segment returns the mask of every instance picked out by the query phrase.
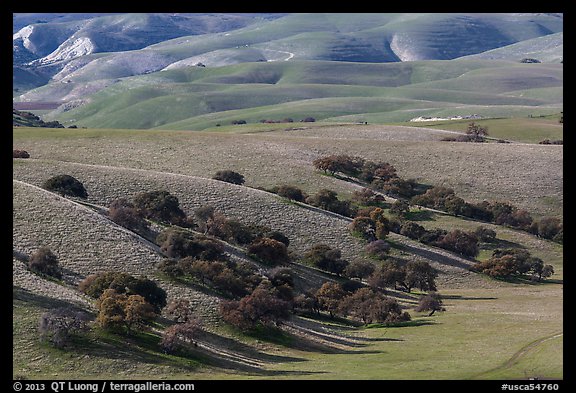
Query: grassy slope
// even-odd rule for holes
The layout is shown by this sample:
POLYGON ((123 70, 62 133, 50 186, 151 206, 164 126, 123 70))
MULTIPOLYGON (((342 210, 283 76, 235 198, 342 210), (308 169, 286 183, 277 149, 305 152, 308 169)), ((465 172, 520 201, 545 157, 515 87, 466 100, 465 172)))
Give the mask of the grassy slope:
MULTIPOLYGON (((301 337, 291 336, 282 346, 229 331, 219 333, 235 340, 242 353, 261 363, 261 372, 251 370, 221 371, 205 366, 214 363, 201 356, 192 358, 187 363, 155 352, 145 339, 137 348, 124 346, 111 337, 99 337, 96 345, 113 344, 117 349, 106 353, 91 346, 86 352, 59 352, 38 344, 33 324, 48 300, 15 300, 15 348, 26 348, 13 368, 13 373, 39 377, 74 377, 80 367, 84 375, 142 378, 148 378, 152 369, 157 377, 215 379, 243 378, 376 379, 415 379, 524 378, 528 376, 562 378, 562 338, 555 335, 562 330, 561 284, 533 285, 500 283, 477 276, 474 286, 462 285, 462 281, 441 279, 441 293, 451 296, 446 301, 448 312, 428 318, 416 315, 419 326, 400 328, 380 328, 352 331, 336 326, 331 329, 350 335, 362 345, 317 347, 301 337), (246 350, 257 347, 260 355, 246 350), (92 361, 84 362, 88 353, 92 361)), ((551 146, 538 146, 528 151, 521 145, 449 145, 457 151, 448 157, 440 154, 448 145, 436 141, 423 129, 394 128, 382 130, 375 126, 341 126, 295 131, 293 137, 282 131, 249 135, 124 130, 78 130, 14 129, 14 147, 26 148, 34 159, 14 161, 14 177, 37 184, 52 173, 67 172, 82 178, 89 190, 92 200, 104 204, 117 194, 131 193, 160 184, 176 191, 188 210, 202 201, 212 200, 231 213, 235 208, 246 211, 249 201, 258 196, 260 205, 269 199, 257 192, 250 192, 251 198, 237 199, 242 187, 220 184, 212 190, 212 181, 167 175, 147 171, 79 165, 74 162, 128 167, 206 176, 228 163, 245 174, 250 185, 279 185, 279 180, 306 179, 304 186, 311 190, 326 186, 343 192, 350 187, 334 179, 314 173, 309 163, 315 156, 329 150, 339 151, 344 147, 362 155, 372 150, 372 159, 391 156, 391 151, 398 151, 393 165, 413 171, 430 167, 429 175, 436 171, 458 175, 454 170, 485 150, 506 148, 518 165, 526 167, 529 158, 536 161, 525 174, 542 180, 536 168, 548 158, 551 146), (420 163, 415 160, 418 135, 425 137, 427 154, 420 163), (388 137, 387 142, 374 151, 376 137, 388 137), (339 136, 327 145, 326 133, 339 136), (364 139, 349 139, 355 129, 364 139), (412 158, 408 161, 400 159, 402 155, 412 158)), ((533 242, 530 236, 512 231, 497 230, 499 239, 525 245, 554 266, 558 274, 554 279, 562 279, 562 247, 543 241, 533 242)), ((469 228, 474 223, 435 215, 426 225, 469 228)), ((507 157, 490 153, 503 175, 515 173, 507 157)), ((19 193, 17 210, 34 209, 37 203, 26 203, 19 193)), ((532 187, 532 181, 523 177, 512 188, 525 182, 532 187)), ((473 188, 486 189, 490 183, 479 182, 473 188)), ((43 225, 48 230, 52 221, 62 219, 57 215, 43 225)), ((22 212, 17 217, 19 221, 34 215, 22 212)), ((287 211, 299 211, 294 206, 286 205, 287 211)), ((532 207, 539 200, 528 198, 532 207)), ((22 234, 17 239, 32 239, 22 234)), ((43 195, 32 193, 27 198, 43 195)), ((279 127, 273 124, 259 127, 279 127)))
MULTIPOLYGON (((310 62, 249 63, 213 68, 192 67, 124 79, 95 94, 87 105, 62 113, 56 112, 50 116, 66 124, 104 128, 139 128, 200 129, 241 119, 254 123, 262 119, 302 118, 311 116, 317 119, 345 120, 347 116, 365 116, 372 122, 406 121, 417 115, 470 114, 476 113, 486 117, 504 117, 559 112, 562 107, 562 65, 529 64, 525 65, 509 62, 469 61, 394 63, 380 64, 370 63, 310 62)), ((65 92, 69 95, 75 88, 67 85, 65 92)))
POLYGON ((481 53, 464 57, 468 59, 505 59, 515 61, 519 61, 526 58, 536 59, 543 62, 561 62, 563 59, 563 32, 552 34, 527 40, 500 48, 495 49, 481 53))
MULTIPOLYGON (((421 143, 412 130, 422 130, 408 127, 408 135, 402 127, 387 137, 387 143, 374 143, 382 138, 385 127, 374 125, 323 126, 319 123, 305 125, 310 129, 244 135, 221 133, 193 133, 180 131, 78 130, 65 129, 55 130, 18 128, 15 132, 14 148, 27 150, 34 158, 40 158, 147 169, 208 177, 220 169, 234 168, 244 175, 249 186, 267 188, 284 183, 294 183, 310 194, 323 187, 334 189, 346 196, 352 193, 350 186, 341 184, 335 179, 319 175, 310 163, 321 154, 344 153, 361 156, 371 160, 386 160, 395 166, 403 178, 415 178, 427 184, 442 184, 454 188, 457 194, 468 200, 497 199, 509 200, 537 215, 561 215, 563 196, 562 170, 563 154, 562 146, 538 145, 449 143, 445 142, 421 143), (362 138, 354 138, 356 132, 362 133, 362 138), (123 148, 129 140, 130 149, 123 148), (325 139, 336 137, 328 143, 325 139)), ((251 124, 227 128, 243 133, 251 132, 251 124)), ((291 124, 282 128, 300 127, 304 124, 291 124)), ((280 125, 259 125, 259 129, 280 125)), ((424 133, 420 136, 429 141, 429 135, 424 133)))

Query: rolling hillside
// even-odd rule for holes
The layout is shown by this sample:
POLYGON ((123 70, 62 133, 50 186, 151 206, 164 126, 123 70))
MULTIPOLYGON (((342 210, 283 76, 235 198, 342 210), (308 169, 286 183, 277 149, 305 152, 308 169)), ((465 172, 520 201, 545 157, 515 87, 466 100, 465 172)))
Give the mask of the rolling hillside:
MULTIPOLYGON (((93 53, 122 51, 140 49, 148 45, 184 35, 196 35, 236 29, 262 19, 279 17, 268 14, 149 14, 143 13, 117 14, 77 14, 73 17, 54 14, 35 14, 33 17, 36 21, 23 27, 14 33, 13 39, 17 53, 22 53, 37 59, 32 65, 45 65, 93 53)), ((25 20, 25 14, 16 15, 17 20, 25 20)), ((20 63, 20 57, 15 57, 15 62, 20 63)))
MULTIPOLYGON (((409 120, 406 109, 419 116, 444 115, 448 110, 457 115, 482 110, 485 101, 472 99, 442 101, 456 89, 498 95, 514 90, 561 86, 561 65, 550 75, 537 78, 540 68, 535 67, 533 73, 514 67, 519 60, 510 55, 513 62, 450 62, 444 61, 502 48, 513 44, 544 51, 543 45, 557 45, 562 42, 563 15, 549 14, 283 14, 211 15, 125 14, 101 16, 93 19, 29 25, 14 35, 14 102, 58 102, 61 108, 47 117, 64 121, 75 118, 80 125, 95 127, 150 128, 183 121, 167 127, 179 129, 215 125, 198 116, 221 112, 225 122, 230 116, 244 116, 253 121, 261 120, 257 116, 276 115, 295 118, 303 113, 297 109, 288 111, 280 104, 320 98, 329 100, 324 103, 311 102, 318 119, 384 122, 409 120), (415 85, 410 98, 404 101, 405 91, 382 91, 369 94, 399 101, 391 107, 386 101, 376 106, 347 91, 318 91, 310 84, 391 87, 415 85), (139 105, 127 111, 125 116, 109 116, 109 110, 119 110, 100 100, 118 94, 114 101, 123 101, 126 90, 139 105), (500 80, 493 82, 467 72, 482 66, 490 75, 495 67, 502 67, 500 80), (298 96, 282 90, 270 92, 250 90, 257 84, 280 86, 291 84, 298 96), (345 108, 337 102, 330 101, 331 97, 343 97, 353 108, 345 108), (165 116, 151 112, 148 106, 169 108, 165 116), (155 102, 146 102, 151 96, 137 92, 139 88, 152 89, 155 102), (250 99, 235 96, 228 89, 242 89, 250 99), (212 95, 215 88, 229 99, 225 103, 212 95), (106 120, 90 117, 96 111, 107 114, 106 120), (177 92, 174 97, 158 100, 173 88, 177 92), (73 109, 87 104, 95 105, 79 111, 73 109), (428 94, 436 85, 443 86, 434 94, 428 94), (138 113, 151 113, 149 120, 138 113), (249 111, 228 113, 246 107, 249 111), (432 86, 418 84, 436 81, 432 86), (327 112, 323 107, 335 107, 327 112)), ((484 116, 519 116, 549 114, 545 108, 531 112, 534 106, 546 108, 559 102, 548 96, 546 102, 510 100, 501 111, 484 109, 484 116)))
MULTIPOLYGON (((246 26, 254 22, 282 16, 282 14, 191 14, 182 13, 166 14, 143 13, 121 14, 80 14, 13 14, 14 27, 23 26, 13 33, 13 64, 15 69, 21 69, 33 74, 40 74, 44 78, 49 79, 63 70, 69 70, 89 61, 90 55, 98 53, 110 53, 141 49, 149 45, 180 36, 197 35, 231 30, 246 26)), ((21 89, 41 83, 33 79, 27 73, 14 74, 13 86, 21 89)))
MULTIPOLYGON (((186 213, 210 203, 225 215, 249 223, 265 224, 288 235, 293 255, 301 254, 312 244, 322 242, 337 246, 347 259, 365 258, 362 240, 351 235, 347 227, 351 219, 286 201, 278 196, 255 188, 288 183, 297 184, 311 193, 323 187, 334 189, 344 198, 359 186, 316 172, 310 162, 321 154, 345 152, 375 159, 386 157, 407 177, 419 173, 436 184, 452 184, 459 195, 507 199, 515 194, 515 203, 534 211, 547 205, 547 214, 562 215, 561 146, 510 144, 447 144, 438 140, 449 131, 400 126, 352 125, 328 126, 313 123, 307 128, 288 132, 277 125, 258 125, 250 135, 248 124, 242 133, 125 130, 14 128, 14 147, 29 150, 31 158, 14 160, 13 171, 14 330, 15 374, 44 379, 47 375, 70 378, 80 371, 83 376, 150 379, 150 373, 162 378, 239 379, 245 378, 354 379, 429 379, 431 367, 437 379, 523 378, 526 374, 561 379, 562 330, 561 287, 563 276, 562 246, 510 228, 483 223, 497 232, 498 246, 524 247, 555 267, 553 281, 540 285, 493 280, 467 270, 473 261, 436 247, 427 246, 395 233, 387 239, 394 244, 390 259, 428 261, 438 272, 438 290, 444 295, 447 311, 430 317, 413 311, 418 296, 391 290, 387 291, 413 314, 414 325, 393 328, 360 328, 333 321, 295 315, 273 336, 245 335, 223 323, 217 311, 221 296, 202 288, 168 280, 154 269, 163 256, 157 246, 105 218, 94 206, 105 209, 113 198, 132 196, 145 190, 166 189, 177 196, 186 213), (168 292, 168 299, 190 299, 206 333, 198 341, 198 345, 187 358, 160 353, 153 331, 147 339, 134 337, 127 340, 92 332, 88 343, 62 353, 39 344, 34 325, 42 312, 58 305, 74 305, 93 313, 95 303, 78 292, 75 284, 89 273, 111 269, 150 277, 168 292), (57 252, 65 273, 63 281, 48 280, 30 272, 20 256, 28 255, 43 244, 57 252), (89 192, 89 207, 38 188, 46 178, 65 172, 81 180, 89 192), (211 180, 211 173, 229 166, 245 174, 248 183, 242 186, 211 180), (348 368, 352 360, 361 368, 348 368), (458 367, 451 359, 458 355, 458 367), (476 175, 471 184, 470 170, 476 175)), ((313 289, 324 282, 341 280, 335 276, 296 262, 289 265, 294 271, 297 290, 313 289)), ((421 223, 429 228, 473 230, 480 223, 435 213, 421 223)), ((227 245, 226 250, 238 260, 256 263, 237 248, 227 245)), ((483 245, 480 258, 487 258, 493 246, 483 245)))
POLYGON ((251 123, 256 123, 263 119, 279 120, 291 118, 297 121, 311 116, 317 120, 379 123, 407 121, 418 116, 447 116, 476 114, 483 117, 519 117, 557 113, 563 110, 563 69, 561 64, 521 64, 516 62, 475 60, 453 60, 448 63, 444 61, 428 61, 401 63, 363 63, 306 61, 245 63, 214 68, 195 67, 163 71, 142 76, 87 83, 52 84, 33 90, 21 96, 22 100, 40 102, 50 100, 65 102, 60 108, 44 116, 49 120, 59 120, 62 124, 104 128, 154 128, 199 130, 219 124, 224 126, 239 118, 251 123))
POLYGON ((471 59, 499 59, 515 61, 520 61, 524 59, 534 59, 542 62, 551 63, 563 62, 563 32, 552 34, 523 41, 499 48, 472 55, 465 56, 462 58, 471 59))
POLYGON ((19 128, 14 141, 14 148, 27 150, 32 157, 40 159, 79 162, 90 164, 134 168, 204 177, 209 177, 223 168, 232 167, 244 174, 248 186, 270 188, 282 184, 296 184, 311 194, 322 188, 332 189, 350 197, 355 188, 330 177, 317 175, 310 163, 321 154, 347 154, 361 156, 374 161, 384 159, 396 167, 403 178, 414 178, 426 184, 442 184, 454 188, 463 198, 478 201, 495 198, 508 200, 539 215, 562 216, 563 195, 562 174, 563 146, 518 143, 504 144, 496 143, 476 144, 439 142, 447 133, 427 128, 353 125, 323 126, 317 123, 300 130, 285 131, 284 123, 274 132, 251 132, 251 125, 227 127, 239 133, 201 132, 191 134, 184 131, 75 130, 65 129, 56 130, 19 128), (129 140, 130 149, 122 148, 129 140), (58 143, 49 142, 53 137, 58 143))
POLYGON ((13 159, 12 378, 17 379, 188 380, 257 379, 340 380, 560 380, 564 379, 563 240, 563 14, 374 13, 250 14, 45 14, 13 14, 13 149, 29 153, 13 159), (148 299, 131 296, 155 285, 92 281, 103 291, 107 285, 127 295, 108 292, 106 301, 86 295, 80 282, 98 272, 116 272, 149 279, 166 293, 166 301, 151 318, 148 299), (163 214, 177 202, 186 217, 174 225, 152 213, 127 202, 143 192, 166 190, 173 197, 160 200, 163 214), (87 313, 89 328, 67 338, 48 323, 58 308, 87 313), (87 190, 87 199, 59 195, 42 188, 46 180, 63 173, 78 179, 87 190), (32 255, 44 245, 57 255, 61 278, 34 270, 32 255), (418 202, 405 195, 442 186, 455 191, 441 205, 418 202), (484 143, 448 141, 463 136, 472 121, 490 131, 484 143), (319 169, 316 159, 348 154, 351 168, 319 169), (329 190, 354 207, 354 213, 330 211, 329 190), (236 184, 214 179, 217 172, 226 170, 238 171, 245 180, 236 184), (282 197, 282 185, 294 186, 313 199, 282 197), (384 201, 362 199, 370 180, 384 201), (218 214, 199 216, 198 208, 212 206, 218 214), (443 301, 431 309, 419 307, 422 301, 443 301), (388 180, 391 164, 399 178, 388 180))

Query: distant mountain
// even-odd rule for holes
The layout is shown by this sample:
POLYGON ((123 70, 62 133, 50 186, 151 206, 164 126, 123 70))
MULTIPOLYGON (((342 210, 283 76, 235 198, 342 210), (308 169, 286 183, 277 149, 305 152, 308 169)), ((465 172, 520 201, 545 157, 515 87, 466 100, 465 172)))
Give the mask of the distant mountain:
POLYGON ((521 61, 524 59, 533 59, 541 62, 550 63, 558 63, 563 61, 563 32, 552 34, 523 41, 503 47, 468 56, 462 57, 462 59, 485 59, 502 60, 521 61))
MULTIPOLYGON (((405 14, 313 13, 309 14, 118 14, 72 19, 52 13, 45 23, 32 23, 14 33, 13 89, 15 102, 50 102, 61 106, 46 118, 60 118, 96 127, 103 121, 114 126, 156 127, 191 117, 252 106, 277 105, 297 99, 323 99, 340 95, 333 89, 307 88, 308 84, 325 85, 343 84, 342 80, 352 78, 350 84, 357 86, 409 86, 420 81, 440 87, 433 101, 442 100, 441 91, 461 91, 460 84, 482 90, 489 85, 489 94, 501 94, 500 87, 492 83, 488 74, 468 74, 467 66, 477 67, 480 63, 460 62, 455 65, 467 77, 442 82, 440 76, 447 64, 388 67, 393 76, 376 73, 359 74, 360 64, 399 63, 461 59, 503 59, 518 63, 523 57, 535 57, 541 62, 559 62, 563 41, 563 14, 475 14, 463 13, 405 14), (287 86, 294 83, 291 93, 278 89, 261 96, 261 89, 240 103, 232 100, 239 90, 251 91, 259 84, 287 86), (161 97, 171 108, 148 119, 151 111, 136 108, 154 107, 161 97), (125 105, 131 106, 126 115, 116 110, 125 105), (334 71, 343 69, 337 64, 350 64, 342 74, 334 71), (104 114, 115 111, 115 117, 107 118, 104 114), (176 113, 175 119, 168 118, 169 113, 176 113), (187 101, 187 109, 178 107, 187 101), (282 67, 293 63, 295 67, 282 67)), ((500 62, 497 66, 506 66, 504 88, 511 92, 529 88, 538 99, 528 105, 558 104, 561 87, 561 67, 553 69, 553 75, 546 79, 527 69, 500 62), (518 80, 517 73, 529 79, 518 80)), ((356 112, 386 112, 383 108, 362 109, 359 100, 356 112)), ((354 113, 347 110, 325 113, 324 118, 354 113)), ((427 105, 416 97, 410 97, 414 106, 427 105)), ((496 73, 489 63, 481 63, 481 67, 496 73)), ((343 95, 361 97, 357 91, 343 95)), ((485 97, 477 102, 490 102, 485 97)), ((327 100, 321 107, 331 106, 327 100)), ((552 72, 544 66, 543 73, 552 72)))
POLYGON ((14 27, 32 18, 35 22, 21 27, 13 34, 14 64, 30 63, 33 68, 69 60, 93 53, 122 51, 140 49, 148 45, 184 35, 194 35, 226 31, 246 26, 258 20, 283 16, 280 14, 184 14, 180 13, 164 14, 133 13, 129 14, 14 14, 14 27))
POLYGON ((24 27, 29 25, 50 23, 65 22, 79 20, 92 19, 96 17, 107 15, 114 15, 114 13, 12 13, 13 21, 13 33, 15 33, 24 27))

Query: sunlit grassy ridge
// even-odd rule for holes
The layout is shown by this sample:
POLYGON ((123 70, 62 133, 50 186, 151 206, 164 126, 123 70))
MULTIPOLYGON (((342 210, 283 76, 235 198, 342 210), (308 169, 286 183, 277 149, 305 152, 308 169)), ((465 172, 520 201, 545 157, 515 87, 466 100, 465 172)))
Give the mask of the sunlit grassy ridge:
MULTIPOLYGON (((441 137, 453 135, 423 128, 371 125, 286 124, 259 124, 253 130, 277 129, 274 133, 258 132, 251 135, 252 125, 217 127, 235 133, 223 133, 149 130, 121 130, 45 129, 21 128, 15 129, 14 148, 27 150, 32 156, 38 158, 145 169, 205 177, 209 177, 225 167, 233 167, 245 176, 248 186, 271 188, 276 185, 294 183, 311 194, 322 188, 334 189, 349 197, 353 189, 349 185, 315 171, 311 163, 321 155, 342 153, 361 156, 373 161, 384 160, 393 164, 403 178, 414 178, 426 184, 450 186, 466 200, 479 202, 483 200, 507 200, 538 215, 562 215, 563 187, 562 175, 563 147, 555 145, 485 143, 481 144, 440 142, 441 137), (284 131, 288 128, 304 128, 299 130, 284 131)), ((537 123, 511 119, 487 123, 489 130, 499 124, 505 125, 507 129, 531 138, 530 131, 522 131, 528 124, 537 129, 537 123)), ((549 128, 557 129, 553 120, 549 128)), ((464 127, 467 123, 461 121, 460 126, 464 127)))

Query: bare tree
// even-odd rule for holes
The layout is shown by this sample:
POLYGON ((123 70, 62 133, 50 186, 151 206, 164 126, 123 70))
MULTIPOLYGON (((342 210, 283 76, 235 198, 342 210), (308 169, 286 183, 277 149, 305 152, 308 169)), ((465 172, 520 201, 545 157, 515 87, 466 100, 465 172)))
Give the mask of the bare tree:
POLYGON ((39 324, 39 331, 42 339, 47 341, 58 348, 62 348, 69 344, 73 335, 77 334, 88 329, 87 323, 89 319, 88 313, 73 310, 70 308, 63 307, 50 310, 42 314, 39 324))

